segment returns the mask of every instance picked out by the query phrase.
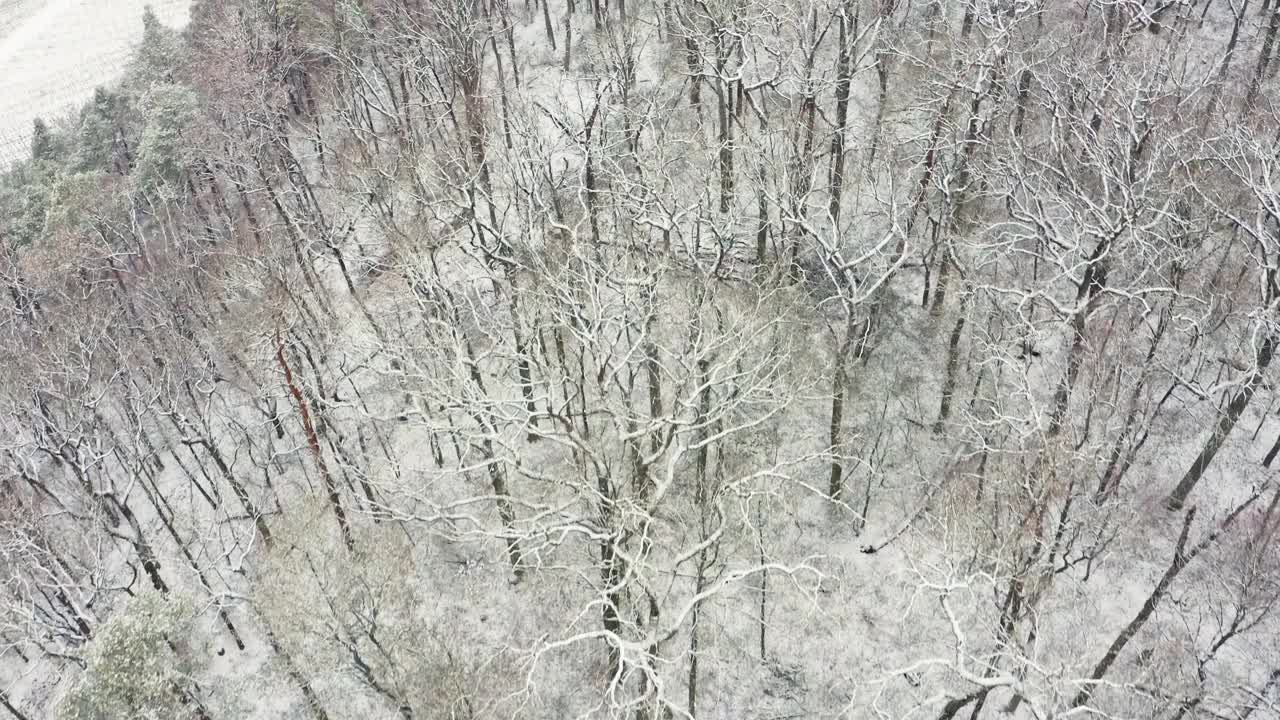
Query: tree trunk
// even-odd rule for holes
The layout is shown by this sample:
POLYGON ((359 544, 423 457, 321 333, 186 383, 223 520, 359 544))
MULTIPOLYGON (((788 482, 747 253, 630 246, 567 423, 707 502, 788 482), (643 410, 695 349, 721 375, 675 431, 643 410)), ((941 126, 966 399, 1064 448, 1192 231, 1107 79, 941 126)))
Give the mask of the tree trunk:
POLYGON ((264 633, 272 650, 282 659, 286 673, 297 686, 303 695, 306 705, 314 720, 329 720, 329 717, 307 678, 302 675, 293 659, 292 655, 282 647, 269 625, 266 618, 260 615, 264 633))
POLYGON ((967 292, 961 299, 958 312, 958 317, 949 337, 947 357, 944 375, 944 381, 941 393, 938 417, 933 427, 934 436, 940 434, 950 414, 956 382, 956 372, 959 359, 959 347, 966 319, 966 312, 970 296, 967 292))
POLYGON ((338 489, 329 471, 303 394, 294 382, 292 371, 286 359, 283 339, 278 331, 276 337, 276 359, 284 373, 286 386, 294 398, 299 409, 306 438, 326 490, 328 501, 338 525, 345 545, 349 551, 354 551, 354 540, 338 489))
POLYGON ((1196 511, 1194 507, 1186 513, 1171 563, 1134 618, 1124 627, 1090 674, 1088 681, 1072 700, 1071 707, 1078 708, 1088 702, 1099 683, 1127 645, 1136 635, 1157 608, 1180 573, 1202 552, 1213 545, 1263 493, 1261 487, 1232 510, 1219 525, 1188 551, 1186 545, 1189 532, 1196 511))
POLYGON ((839 501, 843 488, 843 464, 841 456, 843 414, 845 395, 848 376, 847 369, 848 355, 853 345, 855 330, 854 310, 847 307, 845 336, 837 349, 834 361, 832 396, 829 425, 829 443, 832 455, 829 477, 828 493, 831 500, 839 501))
MULTIPOLYGON (((700 650, 699 623, 701 615, 701 603, 697 603, 692 609, 690 622, 689 667, 687 681, 687 712, 690 718, 697 718, 697 708, 696 704, 698 691, 700 650)), ((706 589, 706 565, 705 561, 706 547, 700 552, 695 583, 695 596, 699 595, 706 589)))
POLYGON ((758 172, 757 180, 758 186, 756 195, 757 199, 757 221, 755 259, 758 268, 764 268, 766 259, 770 224, 766 191, 766 176, 763 162, 761 163, 758 172))
POLYGON ((1243 387, 1232 399, 1201 451, 1165 502, 1170 511, 1180 510, 1185 504, 1188 497, 1218 452, 1253 397, 1264 377, 1265 371, 1272 359, 1275 348, 1275 337, 1267 336, 1257 351, 1255 359, 1255 368, 1243 387))
POLYGON ((27 715, 17 708, 12 702, 7 692, 0 690, 0 704, 17 720, 31 720, 31 717, 27 715))
POLYGON ((1272 12, 1253 77, 1251 81, 1246 99, 1246 106, 1252 108, 1255 103, 1263 81, 1277 35, 1280 31, 1280 3, 1278 3, 1272 12))
POLYGON ((852 67, 850 36, 857 33, 856 26, 850 30, 849 25, 851 20, 848 16, 851 3, 846 1, 840 12, 839 25, 839 44, 836 75, 837 79, 835 90, 836 108, 835 126, 831 141, 831 168, 829 178, 830 194, 828 210, 834 226, 838 231, 841 208, 841 198, 843 190, 845 155, 845 141, 852 76, 852 67))
POLYGON ((1244 15, 1248 7, 1249 0, 1245 0, 1242 8, 1235 14, 1231 34, 1227 43, 1224 55, 1208 99, 1205 112, 1205 125, 1211 122, 1217 103, 1231 65, 1237 44, 1244 15))
POLYGON ((1055 392, 1052 409, 1046 433, 1046 437, 1056 437, 1061 431, 1083 360, 1085 333, 1089 316, 1095 311, 1103 290, 1106 285, 1107 269, 1103 256, 1110 249, 1110 239, 1099 242, 1089 258, 1077 292, 1077 306, 1071 320, 1070 329, 1071 334, 1066 360, 1066 372, 1055 392))
POLYGON ((1276 439, 1271 448, 1266 455, 1262 463, 1265 468, 1269 468, 1276 457, 1279 452, 1280 454, 1280 434, 1278 434, 1276 439))
POLYGON ((767 659, 767 611, 768 589, 768 570, 765 566, 766 562, 766 555, 764 545, 764 523, 761 503, 757 501, 755 523, 756 527, 758 558, 758 562, 761 567, 759 593, 758 642, 759 657, 762 662, 767 659))
POLYGON ((1199 545, 1190 553, 1186 553, 1186 545, 1191 525, 1195 515, 1195 507, 1186 513, 1171 563, 1134 618, 1128 623, 1114 640, 1102 658, 1094 668, 1089 677, 1092 683, 1084 687, 1073 699, 1071 707, 1075 708, 1087 703, 1092 695, 1096 682, 1104 676, 1123 650, 1154 612, 1172 583, 1200 549, 1199 545))
MULTIPOLYGON (((691 34, 687 34, 684 40, 686 61, 690 77, 689 99, 691 107, 696 111, 701 112, 701 54, 698 44, 691 34)), ((685 33, 691 33, 692 29, 686 29, 685 33)))
POLYGON ((717 56, 715 85, 717 98, 718 140, 718 167, 720 178, 720 190, 719 209, 721 213, 728 213, 733 206, 735 201, 734 138, 734 95, 732 82, 726 80, 728 58, 731 52, 726 39, 727 32, 718 29, 715 43, 717 56))
MULTIPOLYGON (((547 38, 554 52, 557 48, 553 26, 550 13, 548 0, 542 0, 541 4, 542 6, 544 25, 547 38)), ((566 44, 568 41, 568 37, 566 37, 566 44)))
POLYGON ((572 34, 572 8, 565 14, 565 33, 564 48, 562 66, 562 71, 568 74, 571 64, 572 34))
MULTIPOLYGON (((604 590, 604 601, 602 605, 602 625, 605 631, 616 637, 620 635, 621 630, 620 609, 621 598, 622 562, 614 548, 615 534, 611 533, 600 541, 601 563, 601 578, 604 590)), ((610 640, 608 650, 608 665, 607 682, 612 683, 621 673, 621 650, 618 644, 610 640)), ((612 502, 606 498, 605 502, 612 502)))
POLYGON ((143 565, 143 570, 151 581, 154 588, 163 594, 167 594, 170 589, 160 575, 160 563, 152 547, 145 537, 140 523, 127 503, 121 501, 112 494, 109 498, 118 509, 129 525, 134 535, 133 544, 143 565))

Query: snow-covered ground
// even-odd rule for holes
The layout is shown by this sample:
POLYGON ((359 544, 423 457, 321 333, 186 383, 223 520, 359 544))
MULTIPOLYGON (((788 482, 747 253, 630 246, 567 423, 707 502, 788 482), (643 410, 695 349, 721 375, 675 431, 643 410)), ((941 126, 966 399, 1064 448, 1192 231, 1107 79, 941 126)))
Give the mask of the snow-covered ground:
POLYGON ((36 116, 55 117, 90 97, 95 86, 114 80, 142 32, 141 18, 145 5, 151 5, 162 22, 175 27, 187 23, 190 0, 5 0, 0 3, 0 167, 28 153, 31 125, 36 116))

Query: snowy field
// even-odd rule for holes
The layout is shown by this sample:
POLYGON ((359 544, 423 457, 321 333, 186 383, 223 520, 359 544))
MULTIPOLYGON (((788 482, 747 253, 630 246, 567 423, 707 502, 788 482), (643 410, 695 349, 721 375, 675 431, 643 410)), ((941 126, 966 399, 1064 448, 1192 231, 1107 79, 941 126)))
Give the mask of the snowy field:
POLYGON ((89 98, 95 86, 114 80, 133 45, 141 37, 143 8, 149 3, 163 22, 174 27, 186 24, 190 0, 0 0, 0 166, 25 155, 29 150, 31 122, 37 117, 53 118, 89 98))

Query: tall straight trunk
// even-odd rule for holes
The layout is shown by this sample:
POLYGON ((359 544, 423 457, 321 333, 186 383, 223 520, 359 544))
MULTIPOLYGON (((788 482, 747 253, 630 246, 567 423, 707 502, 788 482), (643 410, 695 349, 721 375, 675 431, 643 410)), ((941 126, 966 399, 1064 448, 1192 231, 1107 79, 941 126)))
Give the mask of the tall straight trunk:
MULTIPOLYGON (((484 104, 480 94, 480 78, 478 69, 471 69, 462 75, 460 82, 463 88, 468 143, 488 210, 490 232, 497 241, 497 256, 486 250, 487 260, 498 263, 501 267, 509 289, 509 300, 512 318, 512 330, 520 389, 530 416, 537 416, 532 391, 532 376, 528 351, 520 326, 519 291, 511 259, 513 250, 501 232, 494 203, 489 164, 487 160, 487 141, 484 126, 484 104)), ((593 188, 588 187, 588 202, 592 209, 592 224, 598 235, 593 188)), ((590 154, 590 127, 586 139, 588 147, 587 184, 592 185, 592 162, 590 154)), ((501 89, 501 98, 505 106, 507 97, 504 84, 501 89)), ((529 433, 529 440, 537 439, 534 433, 529 433)), ((472 199, 473 213, 477 212, 472 199)))
MULTIPOLYGON (((197 493, 209 504, 212 509, 217 509, 221 507, 221 498, 216 488, 216 484, 205 469, 204 464, 195 450, 194 443, 179 443, 185 446, 200 473, 208 482, 209 490, 199 481, 191 470, 178 454, 176 448, 170 448, 172 457, 197 493)), ((172 413, 168 418, 175 429, 181 433, 185 432, 184 428, 172 413)))
MULTIPOLYGON (((811 92, 807 92, 801 102, 801 121, 802 145, 797 148, 790 192, 788 213, 803 222, 807 215, 807 206, 804 200, 808 190, 813 171, 811 158, 814 144, 817 107, 816 99, 811 92)), ((801 272, 799 261, 799 252, 804 230, 796 222, 791 229, 788 246, 790 273, 797 279, 801 272)))
MULTIPOLYGON (((541 4, 545 30, 547 38, 554 52, 557 48, 554 31, 549 8, 549 0, 542 0, 541 4)), ((568 38, 565 39, 567 43, 568 38)))
POLYGON ((510 491, 504 474, 496 461, 493 440, 487 436, 482 443, 482 451, 487 463, 491 486, 495 494, 499 518, 507 534, 505 541, 509 560, 517 580, 522 579, 524 572, 523 558, 518 539, 515 536, 514 528, 516 517, 514 506, 510 498, 510 491))
POLYGON ((924 19, 924 24, 927 30, 927 51, 926 55, 931 58, 933 44, 936 39, 938 32, 940 26, 946 24, 946 19, 943 7, 943 0, 929 0, 925 10, 924 19))
MULTIPOLYGON (((521 82, 519 68, 519 61, 516 52, 516 47, 514 37, 514 24, 510 17, 509 4, 508 0, 502 0, 501 9, 501 15, 504 28, 503 33, 506 37, 508 50, 511 60, 512 66, 511 70, 513 82, 516 87, 521 87, 521 82)), ((554 48, 554 37, 553 39, 553 50, 554 48)))
POLYGON ((3 706, 10 715, 16 720, 31 720, 31 717, 27 715, 15 706, 7 692, 0 690, 0 706, 3 706))
POLYGON ((1246 99, 1246 105, 1251 108, 1254 106, 1271 57, 1277 34, 1280 33, 1280 2, 1272 10, 1266 33, 1246 99))
MULTIPOLYGON (((940 315, 945 306, 953 263, 952 238, 964 229, 968 187, 971 178, 970 167, 976 146, 981 122, 981 102, 986 93, 976 88, 971 98, 969 115, 954 198, 949 209, 949 216, 946 227, 942 232, 941 250, 942 254, 930 312, 934 316, 940 315)), ((980 75, 977 88, 981 88, 985 79, 980 75)))
POLYGON ((344 544, 349 551, 354 551, 354 539, 338 489, 325 461, 316 431, 313 424, 307 402, 300 389, 294 381, 293 374, 285 356, 283 337, 277 331, 276 340, 276 359, 284 374, 286 386, 294 398, 299 410, 308 445, 326 490, 328 502, 338 524, 344 544))
MULTIPOLYGON (((948 94, 934 122, 923 161, 923 167, 920 180, 913 197, 910 212, 903 237, 899 239, 895 252, 896 256, 900 258, 905 252, 907 239, 911 237, 916 221, 925 205, 925 200, 932 182, 938 159, 938 150, 941 136, 954 96, 954 92, 948 94)), ((925 266, 926 276, 922 294, 924 298, 922 306, 927 308, 929 291, 928 266, 925 266)))
MULTIPOLYGON (((700 671, 699 665, 700 653, 700 638, 699 627, 701 616, 701 603, 696 603, 692 609, 690 623, 689 666, 687 680, 687 712, 689 717, 697 718, 697 699, 700 671)), ((703 548, 699 555, 695 583, 695 596, 701 595, 705 591, 707 583, 707 549, 703 548)))
MULTIPOLYGON (((521 392, 529 418, 530 428, 526 435, 528 442, 538 441, 540 437, 536 430, 539 418, 533 393, 533 383, 531 365, 526 342, 517 324, 513 329, 513 336, 517 358, 517 371, 521 392)), ((512 305, 513 323, 518 323, 517 306, 513 296, 512 305)))
MULTIPOLYGON (((655 421, 662 417, 664 412, 661 390, 661 367, 659 359, 657 346, 652 342, 647 342, 644 347, 646 379, 650 418, 655 421)), ((652 438, 651 451, 656 451, 660 443, 658 435, 654 434, 652 438)))
MULTIPOLYGON (((713 530, 707 526, 709 505, 715 500, 708 471, 710 429, 706 425, 711 406, 711 386, 708 372, 709 362, 702 358, 698 362, 698 383, 700 387, 696 436, 698 448, 695 460, 695 500, 699 514, 699 541, 705 543, 713 530)), ((687 682, 688 688, 687 704, 689 717, 696 717, 696 704, 699 674, 699 627, 701 603, 696 603, 692 609, 690 639, 690 663, 687 682)), ((702 595, 707 585, 707 571, 712 563, 709 546, 704 545, 698 553, 695 587, 695 597, 702 595)))
POLYGON ((957 259, 952 248, 952 238, 966 232, 969 220, 967 212, 974 193, 969 190, 969 185, 973 182, 972 167, 983 131, 982 112, 983 101, 994 94, 999 82, 999 67, 979 67, 977 71, 974 88, 971 94, 968 117, 955 188, 955 197, 949 209, 947 222, 942 237, 942 258, 935 289, 931 314, 939 315, 945 305, 953 263, 957 259))
MULTIPOLYGON (((1095 683, 1103 678, 1123 650, 1154 612, 1176 578, 1202 548, 1199 544, 1191 553, 1186 552, 1186 545, 1191 525, 1195 516, 1195 507, 1186 513, 1171 563, 1136 615, 1122 630, 1113 641, 1102 658, 1095 666, 1088 678, 1095 683)), ((1071 707, 1078 707, 1088 702, 1094 692, 1094 684, 1089 684, 1079 691, 1072 702, 1071 707)))
POLYGON ((966 319, 966 313, 971 294, 967 293, 961 297, 958 313, 958 317, 949 337, 943 385, 940 398, 939 413, 932 430, 935 436, 940 434, 950 414, 956 382, 956 374, 959 357, 959 347, 966 319))
POLYGON ((1056 437, 1061 431, 1083 360, 1086 330, 1088 317, 1095 311, 1106 283, 1107 269, 1103 256, 1107 253, 1111 245, 1110 239, 1104 239, 1098 243, 1091 255, 1077 290, 1077 308, 1072 317, 1070 328, 1071 335, 1066 360, 1066 371, 1055 392, 1052 409, 1046 433, 1048 437, 1056 437))
POLYGON ((1133 383, 1128 402, 1128 410, 1120 433, 1117 435, 1108 458, 1108 463, 1101 474, 1098 487, 1095 493, 1095 503, 1101 504, 1111 497, 1118 487, 1127 469, 1127 464, 1121 460, 1128 454, 1132 455, 1140 443, 1131 442, 1135 432, 1138 418, 1140 413, 1139 400, 1147 384, 1147 373, 1145 368, 1150 368, 1169 322, 1170 313, 1166 311, 1161 316, 1142 366, 1144 370, 1139 379, 1133 383))
POLYGON ((765 568, 766 558, 764 543, 764 527, 761 504, 758 502, 756 506, 756 516, 755 520, 757 540, 758 562, 761 567, 759 593, 758 642, 758 649, 760 660, 765 661, 767 657, 767 622, 768 580, 769 570, 765 568))
POLYGON ((1169 566, 1136 615, 1119 633, 1090 674, 1086 683, 1073 699, 1070 708, 1077 708, 1088 703, 1096 688, 1130 641, 1134 638, 1155 611, 1180 573, 1202 552, 1216 543, 1219 538, 1231 528, 1243 512, 1253 505, 1263 494, 1263 488, 1259 488, 1230 512, 1221 523, 1188 551, 1186 546, 1190 528, 1196 512, 1194 506, 1186 513, 1174 554, 1169 566))
POLYGON ((718 130, 717 134, 718 154, 717 162, 720 178, 720 194, 719 209, 721 213, 728 213, 735 203, 734 132, 735 117, 740 110, 737 106, 741 102, 729 73, 729 61, 734 53, 734 47, 738 42, 727 27, 718 27, 715 31, 714 41, 715 57, 715 88, 717 99, 717 110, 718 130))
POLYGON ((1235 15, 1231 32, 1222 61, 1212 87, 1205 111, 1205 126, 1211 121, 1221 92, 1231 65, 1237 45, 1244 15, 1248 8, 1249 0, 1245 0, 1242 7, 1235 15))
MULTIPOLYGON (((571 61, 572 37, 572 20, 573 12, 571 6, 568 12, 566 12, 564 25, 565 31, 564 48, 562 66, 562 71, 566 73, 570 71, 571 61)), ((543 0, 544 3, 549 0, 543 0)))
POLYGON ((134 547, 142 563, 143 569, 151 581, 154 588, 163 594, 167 594, 170 590, 160 573, 160 563, 154 549, 146 538, 140 522, 127 503, 120 500, 113 495, 108 496, 131 528, 134 537, 130 542, 134 547))
POLYGON ((313 263, 303 252, 304 247, 303 234, 296 225, 292 214, 288 212, 275 189, 271 178, 259 159, 255 157, 254 164, 263 183, 262 189, 267 195, 272 206, 285 228, 296 263, 301 271, 305 283, 327 318, 332 318, 336 316, 328 301, 326 295, 328 291, 324 289, 318 277, 313 263))
MULTIPOLYGON (((497 421, 491 411, 470 410, 472 418, 484 434, 484 438, 479 444, 495 497, 495 503, 505 536, 504 541, 516 581, 522 580, 524 574, 523 554, 515 530, 516 514, 505 472, 498 460, 493 439, 497 432, 497 421)), ((469 340, 458 338, 457 329, 463 326, 455 305, 453 312, 455 338, 462 344, 465 354, 470 378, 482 397, 487 397, 488 393, 473 346, 469 340)), ((461 462, 461 451, 457 450, 461 462)))
MULTIPOLYGON (((600 543, 601 565, 600 569, 604 598, 601 609, 601 618, 603 629, 615 637, 619 636, 621 632, 622 579, 624 575, 623 562, 615 545, 618 537, 618 531, 606 532, 600 543)), ((608 478, 602 475, 598 477, 597 483, 601 493, 601 503, 602 525, 611 530, 613 522, 613 496, 608 478)), ((613 683, 621 672, 621 647, 610 639, 608 650, 608 664, 607 683, 613 683)))
POLYGON ((1280 455, 1280 435, 1277 435, 1277 437, 1271 448, 1265 456, 1262 464, 1266 468, 1270 468, 1278 453, 1280 455))
POLYGON ((964 11, 962 19, 961 32, 961 38, 967 38, 971 31, 974 19, 974 7, 976 0, 964 1, 964 11))
MULTIPOLYGON (((694 110, 701 112, 701 67, 702 63, 701 54, 698 44, 691 34, 687 34, 684 39, 685 57, 688 68, 690 85, 689 92, 689 101, 694 110)), ((691 33, 692 29, 686 29, 686 33, 691 33)))
POLYGON ((585 138, 586 146, 584 176, 584 191, 588 212, 592 241, 597 248, 602 244, 603 240, 599 219, 598 194, 594 155, 592 148, 590 128, 589 127, 585 138))
MULTIPOLYGON (((157 504, 157 514, 161 516, 162 523, 177 546, 201 585, 209 595, 211 599, 215 597, 215 591, 186 544, 177 532, 170 519, 164 516, 157 504)), ((219 604, 217 611, 219 617, 238 650, 242 651, 247 649, 240 633, 230 618, 226 608, 219 604)))
POLYGON ((951 242, 948 232, 942 231, 944 236, 938 244, 941 257, 929 311, 931 315, 937 317, 942 315, 948 292, 953 261, 952 257, 951 242))
POLYGON ((849 17, 850 2, 846 2, 840 12, 838 41, 839 45, 836 74, 837 78, 835 89, 836 109, 835 126, 831 142, 831 168, 829 178, 830 196, 828 210, 834 224, 837 229, 841 210, 841 196, 843 191, 845 156, 845 142, 852 75, 852 58, 851 37, 857 34, 856 27, 850 29, 849 25, 852 21, 849 17))
POLYGON ((803 277, 799 259, 800 246, 804 232, 802 224, 807 215, 806 197, 812 180, 813 168, 812 156, 814 148, 817 104, 813 86, 814 63, 819 44, 817 9, 813 8, 810 14, 809 35, 813 44, 807 52, 804 71, 803 90, 799 110, 800 125, 793 149, 790 172, 791 180, 788 190, 787 206, 783 214, 783 235, 788 246, 784 250, 788 255, 788 272, 794 282, 803 277), (788 225, 787 218, 797 218, 788 225))
POLYGON ((719 82, 717 111, 718 121, 718 165, 720 177, 720 190, 719 209, 721 213, 728 213, 734 204, 735 187, 734 176, 734 166, 733 97, 731 84, 722 80, 725 70, 723 62, 718 67, 717 84, 719 82))
POLYGON ((755 257, 757 267, 763 268, 766 260, 770 225, 769 220, 768 202, 766 191, 766 171, 762 162, 758 170, 757 180, 758 184, 756 195, 757 201, 757 223, 755 257))
POLYGON ((1243 386, 1232 399, 1199 454, 1166 500, 1166 506, 1171 510, 1179 510, 1184 506, 1188 497, 1216 455, 1255 394, 1264 377, 1266 369, 1274 355, 1276 338, 1269 335, 1264 339, 1255 356, 1255 367, 1243 386))
POLYGON ((329 716, 321 703, 310 682, 299 670, 291 654, 282 646, 272 630, 267 619, 259 614, 264 634, 273 652, 282 659, 286 673, 294 684, 298 687, 304 698, 305 704, 314 720, 329 720, 329 716))
MULTIPOLYGON (((199 565, 187 544, 180 536, 173 524, 174 511, 156 485, 154 475, 148 470, 145 459, 133 454, 132 468, 126 468, 140 479, 139 484, 165 529, 183 556, 202 587, 208 592, 211 599, 215 599, 215 593, 204 571, 199 565)), ((238 650, 243 651, 246 647, 238 630, 232 622, 226 609, 219 605, 217 612, 238 650)), ((82 625, 81 629, 87 632, 87 627, 82 625)), ((122 466, 125 456, 121 453, 122 466)))
POLYGON ((832 399, 829 420, 829 444, 831 448, 832 458, 830 467, 828 493, 831 500, 839 501, 843 490, 843 465, 840 447, 843 443, 843 418, 845 397, 848 381, 848 356, 854 346, 855 328, 855 315, 853 307, 845 309, 846 315, 846 325, 842 342, 838 346, 834 360, 834 369, 832 385, 832 399))
POLYGON ((263 515, 252 500, 244 486, 235 476, 212 441, 205 437, 201 436, 191 444, 197 444, 203 447, 213 460, 220 473, 231 487, 238 501, 249 517, 253 520, 256 529, 265 544, 269 547, 272 540, 272 535, 263 515))
POLYGON ((1013 130, 1015 137, 1021 139, 1024 129, 1027 109, 1033 76, 1031 69, 1027 67, 1019 76, 1016 97, 1015 121, 1013 130))
POLYGON ((877 99, 876 114, 873 122, 871 144, 868 152, 866 166, 870 167, 873 163, 877 154, 880 141, 881 129, 887 108, 888 88, 889 79, 888 52, 882 49, 876 51, 876 60, 875 67, 877 78, 877 99))
MULTIPOLYGON (((491 37, 491 45, 495 62, 495 74, 498 81, 501 116, 504 144, 508 151, 512 150, 513 146, 510 115, 510 101, 506 84, 504 64, 497 42, 496 37, 491 37)), ((513 81, 517 87, 519 86, 517 64, 513 56, 512 65, 513 81)))

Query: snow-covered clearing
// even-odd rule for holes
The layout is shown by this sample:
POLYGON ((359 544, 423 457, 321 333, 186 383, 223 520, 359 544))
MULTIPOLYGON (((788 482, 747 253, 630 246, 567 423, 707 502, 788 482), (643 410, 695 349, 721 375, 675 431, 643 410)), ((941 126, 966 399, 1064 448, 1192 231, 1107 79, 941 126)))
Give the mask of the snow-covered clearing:
POLYGON ((88 99, 95 87, 115 80, 142 31, 141 19, 144 7, 150 4, 162 23, 179 28, 187 23, 190 0, 29 0, 0 6, 0 167, 28 153, 32 122, 36 117, 54 118, 88 99))

